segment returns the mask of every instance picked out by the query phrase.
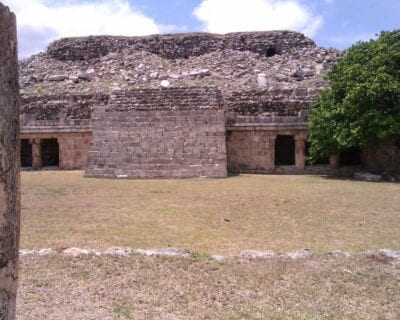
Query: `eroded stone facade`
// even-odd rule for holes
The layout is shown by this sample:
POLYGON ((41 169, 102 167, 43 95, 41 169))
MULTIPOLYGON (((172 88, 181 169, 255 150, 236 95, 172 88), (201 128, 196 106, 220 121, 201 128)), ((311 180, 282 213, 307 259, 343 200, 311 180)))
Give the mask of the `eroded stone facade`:
POLYGON ((299 33, 287 31, 236 33, 224 35, 196 33, 134 37, 120 37, 102 36, 61 39, 49 45, 48 50, 23 62, 21 66, 21 82, 23 101, 21 122, 25 148, 33 147, 24 154, 33 156, 32 166, 37 169, 44 163, 40 156, 47 157, 59 149, 59 157, 52 162, 63 168, 82 168, 86 162, 87 139, 92 135, 86 171, 87 176, 144 178, 163 177, 226 176, 227 172, 297 172, 308 172, 305 166, 305 141, 307 133, 307 112, 313 100, 326 85, 323 76, 339 55, 339 51, 317 47, 312 40, 299 33))
POLYGON ((0 2, 0 320, 15 320, 16 297, 18 273, 18 261, 20 206, 19 189, 19 133, 18 110, 19 103, 18 88, 18 74, 16 28, 16 20, 14 14, 0 2))

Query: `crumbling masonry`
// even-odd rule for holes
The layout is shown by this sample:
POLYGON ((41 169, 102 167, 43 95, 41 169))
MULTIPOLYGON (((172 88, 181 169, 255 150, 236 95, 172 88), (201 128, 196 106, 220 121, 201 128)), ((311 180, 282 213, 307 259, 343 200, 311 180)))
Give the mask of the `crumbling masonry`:
POLYGON ((19 133, 18 110, 18 75, 17 52, 16 29, 16 22, 14 14, 10 12, 8 8, 4 6, 0 2, 0 320, 7 320, 15 319, 17 280, 19 233, 19 219, 20 209, 19 186, 19 133))
MULTIPOLYGON (((46 51, 21 62, 20 81, 22 95, 21 118, 21 160, 24 167, 38 168, 52 166, 67 169, 86 168, 86 176, 142 178, 225 177, 227 172, 288 173, 329 172, 328 159, 321 159, 319 166, 306 166, 307 113, 313 100, 326 85, 323 76, 341 54, 338 50, 318 47, 312 40, 299 33, 287 31, 236 33, 221 35, 198 33, 159 35, 141 37, 120 37, 102 36, 62 39, 51 43, 46 51)), ((354 159, 361 155, 356 152, 347 158, 354 159)))

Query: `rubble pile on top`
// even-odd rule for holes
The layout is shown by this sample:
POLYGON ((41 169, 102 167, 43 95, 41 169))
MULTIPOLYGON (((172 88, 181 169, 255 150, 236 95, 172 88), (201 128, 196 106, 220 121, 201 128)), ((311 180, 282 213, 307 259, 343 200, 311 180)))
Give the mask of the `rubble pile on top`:
POLYGON ((340 54, 339 50, 317 47, 314 42, 299 33, 286 31, 272 31, 253 33, 238 33, 219 35, 196 33, 173 35, 159 35, 144 37, 117 37, 105 36, 78 38, 65 38, 50 44, 46 52, 35 55, 20 62, 20 82, 22 94, 56 94, 65 92, 80 94, 97 92, 108 93, 115 89, 135 89, 198 86, 217 86, 225 97, 231 97, 240 92, 260 92, 277 95, 281 92, 287 93, 293 90, 304 91, 307 96, 313 96, 326 85, 323 76, 336 60, 340 54))

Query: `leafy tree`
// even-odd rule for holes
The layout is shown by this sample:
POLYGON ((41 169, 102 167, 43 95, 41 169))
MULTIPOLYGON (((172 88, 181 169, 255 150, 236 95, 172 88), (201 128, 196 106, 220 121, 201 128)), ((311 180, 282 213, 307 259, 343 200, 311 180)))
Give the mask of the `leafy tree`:
POLYGON ((309 138, 311 159, 315 159, 333 154, 352 147, 360 147, 371 146, 393 139, 400 137, 400 30, 382 31, 378 38, 365 42, 358 42, 349 48, 338 60, 326 77, 329 83, 329 88, 321 92, 311 109, 309 116, 309 123, 310 133, 309 138))

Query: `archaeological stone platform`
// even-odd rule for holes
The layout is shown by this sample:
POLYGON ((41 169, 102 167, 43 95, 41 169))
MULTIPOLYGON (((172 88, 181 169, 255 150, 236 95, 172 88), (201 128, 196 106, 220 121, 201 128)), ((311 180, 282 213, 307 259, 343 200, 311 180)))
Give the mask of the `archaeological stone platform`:
POLYGON ((117 90, 111 94, 108 106, 103 110, 97 109, 94 117, 92 142, 89 149, 86 175, 95 177, 146 178, 227 177, 225 135, 225 118, 220 91, 216 88, 204 87, 178 88, 134 90, 127 92, 117 90))

